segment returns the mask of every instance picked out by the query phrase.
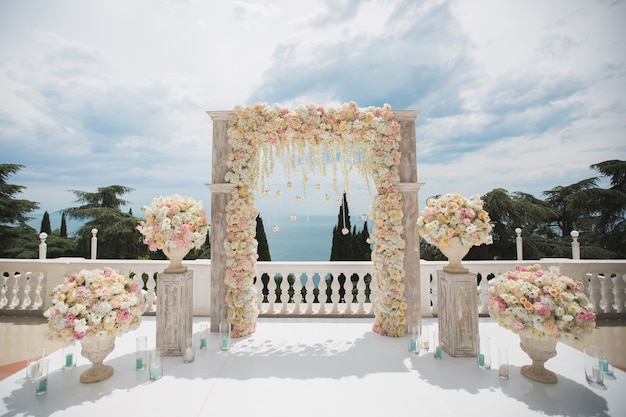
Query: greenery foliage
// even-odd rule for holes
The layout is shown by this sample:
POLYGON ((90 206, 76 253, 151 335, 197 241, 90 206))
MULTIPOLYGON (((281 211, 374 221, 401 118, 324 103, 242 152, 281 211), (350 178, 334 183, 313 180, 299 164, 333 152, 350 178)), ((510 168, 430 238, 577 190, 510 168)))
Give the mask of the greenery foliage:
MULTIPOLYGON (((600 175, 565 186, 559 186, 543 192, 544 200, 522 192, 510 192, 502 188, 496 188, 482 196, 493 223, 493 244, 473 247, 465 259, 516 259, 515 228, 522 228, 524 259, 537 259, 545 257, 571 257, 571 231, 578 230, 582 259, 626 258, 626 161, 611 160, 591 165, 600 175), (609 188, 599 187, 601 180, 608 181, 609 188)), ((44 215, 40 229, 48 234, 46 255, 50 258, 68 256, 90 257, 92 228, 98 229, 98 258, 113 259, 166 259, 161 252, 149 252, 141 242, 141 235, 135 228, 138 222, 131 211, 123 212, 120 208, 129 203, 120 197, 133 190, 120 184, 98 188, 96 192, 71 191, 76 195, 78 206, 62 210, 61 229, 51 230, 48 211, 44 215), (73 237, 68 237, 66 218, 85 221, 73 237)), ((25 187, 7 183, 8 178, 25 167, 17 164, 0 164, 0 258, 38 259, 39 232, 27 224, 30 213, 39 208, 39 203, 17 198, 25 187)), ((333 234, 330 260, 369 260, 371 253, 367 221, 360 232, 351 225, 347 197, 344 193, 333 234)), ((257 217, 257 235, 259 260, 271 260, 262 219, 257 217)), ((420 240, 421 258, 428 260, 445 260, 437 248, 420 240)), ((203 247, 188 254, 187 259, 210 258, 210 238, 203 247)))

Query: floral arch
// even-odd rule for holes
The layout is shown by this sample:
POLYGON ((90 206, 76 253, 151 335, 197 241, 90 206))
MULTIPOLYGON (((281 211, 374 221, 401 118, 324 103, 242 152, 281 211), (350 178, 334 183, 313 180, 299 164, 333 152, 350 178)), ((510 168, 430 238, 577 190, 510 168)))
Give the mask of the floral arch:
MULTIPOLYGON (((392 111, 390 106, 360 108, 352 101, 337 108, 302 105, 293 110, 264 104, 244 107, 238 106, 231 112, 208 112, 213 119, 213 184, 208 185, 211 190, 212 236, 216 244, 211 245, 212 277, 224 276, 223 280, 213 279, 211 285, 211 317, 225 318, 233 325, 233 337, 242 337, 255 331, 258 313, 256 288, 253 283, 256 275, 257 243, 255 235, 257 210, 255 206, 254 188, 264 189, 265 179, 273 173, 275 156, 289 161, 287 169, 299 159, 306 187, 307 171, 324 173, 329 159, 335 174, 340 167, 346 181, 346 171, 354 167, 367 179, 373 180, 377 193, 373 200, 369 218, 375 222, 371 236, 374 246, 372 253, 373 270, 372 275, 378 287, 373 329, 384 336, 404 336, 407 322, 416 321, 420 311, 419 268, 419 242, 415 225, 417 217, 417 193, 421 185, 417 183, 414 118, 420 113, 415 111, 392 111)), ((211 320, 213 332, 214 323, 220 320, 211 320)))

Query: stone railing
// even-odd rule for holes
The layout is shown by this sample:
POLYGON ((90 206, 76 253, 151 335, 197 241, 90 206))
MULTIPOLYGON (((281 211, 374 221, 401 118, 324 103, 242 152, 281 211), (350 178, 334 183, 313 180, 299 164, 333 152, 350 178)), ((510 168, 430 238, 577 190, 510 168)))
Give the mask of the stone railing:
MULTIPOLYGON (((373 302, 376 298, 377 288, 371 278, 372 262, 257 262, 257 273, 258 305, 261 316, 315 316, 338 317, 369 317, 374 315, 373 302)), ((61 258, 57 259, 22 260, 0 259, 0 315, 40 315, 49 302, 49 293, 66 276, 84 269, 112 267, 131 277, 144 288, 148 305, 147 314, 154 314, 156 310, 157 282, 158 273, 166 267, 168 261, 90 260, 78 258, 61 258)), ((590 260, 545 259, 537 261, 527 260, 524 264, 540 264, 545 267, 558 266, 563 274, 584 282, 590 299, 601 318, 626 318, 625 293, 626 260, 590 260)), ((193 315, 198 316, 210 316, 210 293, 211 265, 210 260, 184 261, 193 273, 193 315)), ((464 265, 477 277, 478 314, 487 315, 487 298, 488 282, 495 274, 513 269, 518 261, 465 261, 464 265)), ((437 272, 446 263, 421 261, 420 265, 422 317, 432 317, 438 315, 437 272)))

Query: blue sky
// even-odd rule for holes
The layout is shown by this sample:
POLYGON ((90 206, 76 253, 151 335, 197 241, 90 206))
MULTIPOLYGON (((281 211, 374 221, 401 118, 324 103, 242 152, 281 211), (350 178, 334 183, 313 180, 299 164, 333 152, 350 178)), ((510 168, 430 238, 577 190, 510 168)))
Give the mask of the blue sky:
MULTIPOLYGON (((212 124, 206 110, 230 110, 237 104, 276 103, 292 108, 300 104, 338 105, 354 100, 360 107, 390 105, 395 109, 415 109, 423 111, 416 121, 418 180, 426 184, 419 193, 421 207, 427 197, 448 192, 482 194, 499 187, 543 197, 540 192, 598 175, 589 165, 611 159, 626 159, 626 1, 527 0, 523 1, 414 1, 368 0, 184 1, 162 0, 126 1, 0 1, 0 162, 26 165, 8 181, 27 187, 20 197, 38 202, 49 213, 76 205, 72 190, 91 191, 114 183, 136 189, 127 198, 136 214, 156 196, 178 193, 192 196, 210 206, 211 158, 212 124)), ((259 207, 266 216, 318 211, 336 214, 336 206, 307 200, 303 207, 259 196, 259 207)), ((353 215, 369 211, 369 196, 357 179, 349 200, 353 215)), ((321 178, 322 192, 332 194, 328 178, 321 178)), ((278 175, 273 186, 284 191, 284 177, 278 175)))

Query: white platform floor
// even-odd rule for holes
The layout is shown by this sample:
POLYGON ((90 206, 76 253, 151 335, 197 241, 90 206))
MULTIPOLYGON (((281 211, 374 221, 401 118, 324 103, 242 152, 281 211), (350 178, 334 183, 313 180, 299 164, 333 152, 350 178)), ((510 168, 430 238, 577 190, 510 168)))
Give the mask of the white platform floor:
MULTIPOLYGON (((25 380, 23 370, 0 381, 0 416, 110 416, 114 415, 171 416, 389 416, 393 415, 474 416, 626 416, 626 372, 615 369, 616 379, 606 380, 603 388, 592 387, 585 381, 582 353, 560 342, 557 346, 558 355, 547 363, 547 367, 557 373, 559 379, 557 385, 546 385, 530 381, 519 374, 520 366, 531 362, 519 346, 519 336, 501 328, 490 319, 480 319, 480 332, 491 336, 493 363, 497 363, 497 346, 507 346, 509 351, 510 380, 499 379, 497 369, 483 370, 478 367, 475 358, 454 358, 444 354, 441 360, 434 359, 432 350, 417 356, 407 353, 408 339, 383 337, 371 332, 372 319, 260 319, 254 335, 235 340, 231 351, 223 352, 218 349, 217 334, 210 334, 208 350, 196 349, 194 363, 184 364, 181 357, 167 357, 164 362, 165 376, 159 380, 150 382, 147 371, 135 371, 135 338, 140 335, 148 336, 149 344, 155 345, 155 317, 145 317, 141 328, 117 339, 115 349, 106 362, 115 368, 115 374, 108 380, 90 385, 79 383, 80 373, 88 368, 88 361, 80 355, 76 369, 63 371, 60 350, 50 354, 51 370, 47 395, 36 396, 33 383, 25 380)), ((205 319, 194 318, 194 331, 198 332, 205 319)), ((436 328, 437 319, 431 319, 432 329, 436 328)))

